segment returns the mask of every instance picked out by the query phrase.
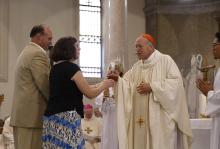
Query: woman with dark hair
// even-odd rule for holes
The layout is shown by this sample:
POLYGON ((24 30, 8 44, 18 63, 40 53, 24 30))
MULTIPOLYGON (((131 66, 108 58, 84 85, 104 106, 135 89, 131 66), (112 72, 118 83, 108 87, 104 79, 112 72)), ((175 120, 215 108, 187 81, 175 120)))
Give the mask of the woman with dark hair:
POLYGON ((50 88, 49 101, 44 115, 43 130, 43 148, 45 149, 58 148, 65 149, 69 148, 74 149, 84 149, 84 140, 82 136, 81 125, 81 118, 83 118, 83 94, 90 99, 94 98, 98 95, 104 90, 114 85, 114 81, 110 79, 107 79, 98 84, 94 85, 89 85, 83 76, 81 71, 78 65, 72 62, 79 58, 80 49, 77 40, 73 37, 65 37, 58 40, 53 48, 50 52, 50 57, 53 62, 54 60, 54 65, 51 70, 49 79, 50 83, 50 88))

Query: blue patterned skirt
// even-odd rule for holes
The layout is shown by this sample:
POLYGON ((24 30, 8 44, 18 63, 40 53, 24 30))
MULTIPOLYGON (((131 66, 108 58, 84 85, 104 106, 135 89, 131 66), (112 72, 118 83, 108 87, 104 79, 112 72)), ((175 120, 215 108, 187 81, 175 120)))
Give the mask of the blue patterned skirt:
POLYGON ((81 127, 81 118, 76 111, 69 111, 65 112, 62 112, 48 117, 44 116, 43 121, 43 134, 42 138, 43 142, 43 149, 84 149, 85 143, 85 142, 83 138, 81 127))

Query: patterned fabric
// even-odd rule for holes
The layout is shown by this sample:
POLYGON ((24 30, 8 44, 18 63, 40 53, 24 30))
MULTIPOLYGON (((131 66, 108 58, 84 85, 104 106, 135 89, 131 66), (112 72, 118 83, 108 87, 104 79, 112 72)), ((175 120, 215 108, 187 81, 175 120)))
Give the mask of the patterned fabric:
POLYGON ((105 113, 107 112, 114 111, 115 111, 116 108, 116 104, 114 99, 110 97, 108 98, 106 98, 102 105, 101 111, 105 113))
POLYGON ((43 144, 43 149, 84 149, 85 142, 83 138, 81 127, 81 118, 77 113, 76 111, 66 111, 68 112, 64 112, 49 116, 49 117, 44 116, 43 125, 43 138, 42 136, 43 144))
POLYGON ((108 98, 106 98, 102 105, 103 123, 102 133, 101 140, 101 149, 119 149, 118 144, 117 126, 117 119, 116 114, 117 116, 116 104, 114 98, 110 97, 108 98))

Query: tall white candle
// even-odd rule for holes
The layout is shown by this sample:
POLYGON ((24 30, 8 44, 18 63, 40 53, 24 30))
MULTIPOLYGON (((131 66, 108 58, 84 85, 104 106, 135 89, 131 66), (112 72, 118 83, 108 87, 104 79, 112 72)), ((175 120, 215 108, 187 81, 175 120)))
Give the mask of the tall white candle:
POLYGON ((203 114, 204 115, 205 114, 207 102, 206 97, 204 94, 200 94, 199 97, 199 114, 203 114))

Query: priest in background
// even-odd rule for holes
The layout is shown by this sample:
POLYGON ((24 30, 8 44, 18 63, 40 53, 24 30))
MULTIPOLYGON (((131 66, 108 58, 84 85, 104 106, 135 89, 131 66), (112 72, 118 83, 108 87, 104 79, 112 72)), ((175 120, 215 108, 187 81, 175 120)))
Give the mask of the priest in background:
MULTIPOLYGON (((203 79, 198 79, 196 83, 198 88, 203 94, 207 96, 207 100, 206 115, 209 116, 213 117, 213 132, 215 133, 215 137, 211 138, 211 140, 210 144, 212 145, 210 149, 220 149, 220 70, 219 68, 214 79, 214 83, 213 86, 210 82, 202 80, 203 79)), ((215 59, 220 59, 220 32, 218 32, 215 34, 215 38, 213 42, 213 54, 215 59)))
POLYGON ((192 135, 186 101, 186 97, 180 72, 177 66, 171 57, 161 53, 153 47, 156 45, 154 38, 147 34, 145 34, 138 37, 135 42, 136 51, 139 61, 121 78, 114 72, 110 72, 108 75, 118 81, 116 88, 117 92, 115 93, 117 104, 117 120, 119 144, 119 149, 190 149, 191 147, 192 135))
POLYGON ((102 108, 98 106, 100 105, 96 105, 96 104, 97 103, 93 104, 93 109, 95 118, 98 120, 101 125, 102 125, 103 117, 103 116, 100 109, 102 108))
POLYGON ((84 105, 84 117, 81 121, 83 133, 84 137, 86 141, 85 145, 85 149, 100 149, 101 133, 101 127, 102 129, 100 122, 93 114, 94 113, 93 106, 89 104, 85 104, 87 105, 84 105))

